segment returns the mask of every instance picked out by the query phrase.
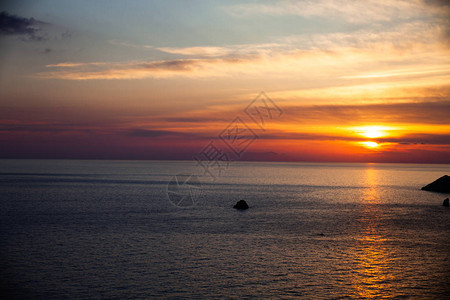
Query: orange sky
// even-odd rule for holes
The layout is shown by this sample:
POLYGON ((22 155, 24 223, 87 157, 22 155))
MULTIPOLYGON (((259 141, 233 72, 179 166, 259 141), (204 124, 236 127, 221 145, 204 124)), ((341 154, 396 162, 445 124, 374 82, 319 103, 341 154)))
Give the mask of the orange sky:
POLYGON ((119 1, 91 3, 82 1, 81 5, 44 1, 9 4, 2 8, 0 38, 0 158, 87 158, 110 159, 193 159, 211 140, 233 154, 219 135, 238 116, 257 136, 237 160, 450 163, 450 71, 449 32, 450 6, 442 1, 365 1, 320 0, 315 2, 307 1, 216 2, 194 1, 189 5, 183 2, 136 1, 132 6, 119 1), (282 111, 267 119, 263 129, 243 111, 262 91, 266 92, 256 102, 261 108, 261 99, 275 103, 282 111))

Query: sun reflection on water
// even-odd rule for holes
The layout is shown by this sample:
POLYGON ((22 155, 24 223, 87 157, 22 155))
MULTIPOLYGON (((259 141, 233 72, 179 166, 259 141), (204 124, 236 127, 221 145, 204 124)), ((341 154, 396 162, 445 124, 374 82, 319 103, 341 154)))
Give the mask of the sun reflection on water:
POLYGON ((381 212, 378 207, 380 200, 378 190, 379 175, 377 170, 369 167, 366 172, 366 184, 367 188, 364 193, 362 199, 363 199, 361 215, 361 232, 356 244, 354 255, 355 268, 352 283, 353 292, 357 298, 382 298, 388 295, 388 291, 391 290, 395 275, 391 272, 394 262, 388 246, 386 243, 386 234, 383 229, 383 222, 381 212))

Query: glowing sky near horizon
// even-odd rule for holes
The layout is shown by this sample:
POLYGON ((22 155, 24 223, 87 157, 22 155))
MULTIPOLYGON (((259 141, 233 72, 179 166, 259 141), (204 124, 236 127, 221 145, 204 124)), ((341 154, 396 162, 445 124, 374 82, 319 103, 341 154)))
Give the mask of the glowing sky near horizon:
POLYGON ((88 158, 111 159, 190 159, 210 141, 218 140, 219 133, 263 90, 283 111, 282 116, 267 123, 264 132, 249 120, 248 125, 258 134, 258 139, 247 149, 243 160, 450 163, 450 3, 438 0, 358 1, 329 0, 301 1, 10 1, 0 5, 0 158, 88 158))

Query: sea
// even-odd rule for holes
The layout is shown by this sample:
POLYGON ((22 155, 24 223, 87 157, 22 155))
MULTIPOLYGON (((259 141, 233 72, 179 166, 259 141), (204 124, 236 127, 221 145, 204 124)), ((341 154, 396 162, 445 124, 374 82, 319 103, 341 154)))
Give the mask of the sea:
POLYGON ((232 162, 220 169, 207 169, 192 161, 31 160, 0 160, 0 267, 2 299, 259 299, 264 298, 291 299, 450 299, 450 209, 441 204, 449 194, 421 191, 421 187, 450 172, 450 165, 347 163, 232 162), (233 205, 243 198, 251 208, 245 210, 234 209, 233 205))

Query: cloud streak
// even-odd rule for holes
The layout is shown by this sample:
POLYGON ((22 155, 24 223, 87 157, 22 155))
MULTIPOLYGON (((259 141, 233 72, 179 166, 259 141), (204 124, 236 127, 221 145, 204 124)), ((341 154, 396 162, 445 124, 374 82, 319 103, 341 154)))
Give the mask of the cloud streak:
POLYGON ((34 75, 39 78, 48 79, 81 80, 116 79, 171 78, 176 77, 195 78, 244 76, 248 75, 265 77, 269 76, 289 78, 302 76, 308 79, 325 75, 338 79, 364 79, 421 76, 449 75, 450 67, 447 60, 448 54, 446 43, 440 38, 444 29, 440 26, 417 21, 391 28, 386 31, 374 33, 365 29, 350 33, 336 33, 289 36, 278 38, 271 43, 231 45, 216 47, 151 47, 165 53, 179 57, 173 59, 145 61, 111 62, 59 62, 46 65, 46 70, 34 75), (385 65, 395 65, 396 69, 387 71, 385 65), (373 70, 373 74, 363 74, 368 69, 373 70))
POLYGON ((425 124, 450 125, 448 114, 450 110, 450 96, 445 100, 430 102, 421 102, 417 103, 413 102, 401 103, 386 103, 359 105, 323 105, 295 106, 285 107, 286 114, 284 118, 289 118, 289 121, 301 122, 303 124, 313 123, 330 124, 373 123, 386 123, 425 124))
POLYGON ((168 47, 164 47, 154 48, 163 52, 172 54, 176 54, 188 56, 214 57, 230 55, 232 53, 232 49, 225 47, 210 47, 204 46, 206 47, 192 47, 180 48, 168 47))
MULTIPOLYGON (((75 134, 89 134, 90 136, 105 135, 115 135, 134 138, 146 139, 163 142, 177 142, 189 141, 206 142, 209 140, 220 140, 215 132, 191 132, 179 130, 150 129, 140 128, 124 128, 118 127, 105 131, 102 127, 73 124, 35 123, 18 123, 14 124, 0 124, 0 136, 9 133, 22 133, 34 135, 47 134, 65 136, 75 134)), ((297 132, 277 130, 270 130, 272 132, 258 135, 260 140, 299 141, 303 140, 312 141, 332 141, 355 142, 366 140, 364 137, 353 135, 344 135, 340 133, 334 133, 325 134, 318 132, 297 132)), ((369 140, 379 143, 401 144, 406 145, 411 144, 446 145, 450 145, 450 134, 418 133, 407 133, 398 137, 389 137, 373 138, 369 140)))
POLYGON ((318 17, 333 19, 343 20, 350 23, 369 24, 375 22, 389 22, 395 20, 404 20, 416 18, 421 18, 425 16, 446 16, 448 13, 448 9, 443 9, 442 1, 397 0, 399 1, 379 0, 353 1, 343 0, 322 0, 314 1, 310 0, 298 1, 285 0, 274 3, 250 3, 233 5, 224 7, 225 11, 236 17, 244 17, 261 14, 265 15, 276 16, 296 15, 307 18, 318 17))
MULTIPOLYGON (((306 132, 280 132, 271 134, 261 135, 259 139, 276 140, 297 140, 320 141, 334 141, 357 142, 368 140, 367 138, 354 136, 350 136, 314 133, 306 132)), ((373 138, 369 140, 379 143, 392 143, 405 145, 416 144, 424 145, 422 144, 435 145, 450 145, 450 134, 417 134, 413 133, 411 134, 407 134, 401 137, 373 138)))
POLYGON ((62 63, 47 65, 46 68, 58 68, 63 70, 36 73, 35 77, 43 79, 58 79, 73 80, 124 79, 160 78, 183 77, 187 77, 200 78, 212 76, 226 76, 229 71, 232 71, 235 66, 249 62, 252 59, 234 58, 214 58, 209 59, 183 59, 167 60, 147 62, 133 62, 123 63, 101 62, 77 63, 62 63))
POLYGON ((157 138, 176 139, 205 139, 200 134, 196 134, 187 132, 179 131, 165 130, 151 129, 133 128, 126 131, 126 135, 133 137, 157 138))

